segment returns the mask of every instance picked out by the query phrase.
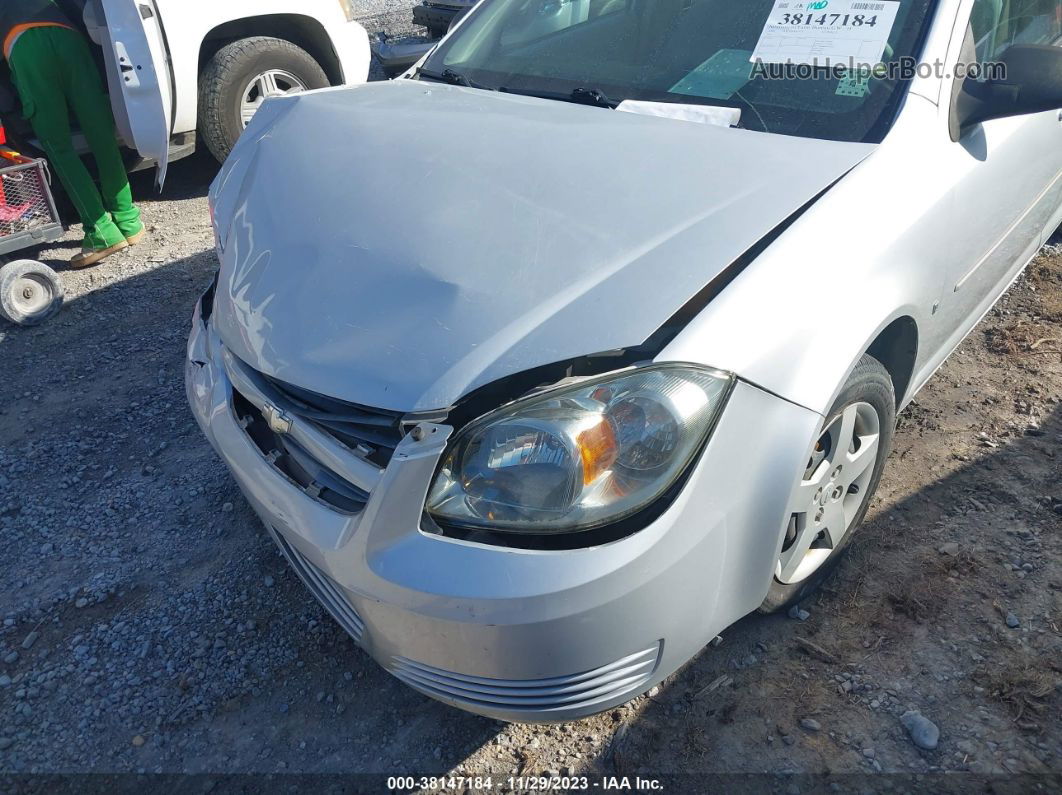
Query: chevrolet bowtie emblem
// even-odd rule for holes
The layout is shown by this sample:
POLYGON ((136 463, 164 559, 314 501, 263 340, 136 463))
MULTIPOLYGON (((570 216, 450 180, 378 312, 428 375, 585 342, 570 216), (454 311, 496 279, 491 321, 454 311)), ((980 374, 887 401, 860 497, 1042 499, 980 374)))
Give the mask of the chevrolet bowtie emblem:
POLYGON ((271 405, 267 405, 262 408, 262 414, 271 430, 277 434, 285 434, 289 433, 292 427, 292 421, 291 417, 281 410, 271 405))

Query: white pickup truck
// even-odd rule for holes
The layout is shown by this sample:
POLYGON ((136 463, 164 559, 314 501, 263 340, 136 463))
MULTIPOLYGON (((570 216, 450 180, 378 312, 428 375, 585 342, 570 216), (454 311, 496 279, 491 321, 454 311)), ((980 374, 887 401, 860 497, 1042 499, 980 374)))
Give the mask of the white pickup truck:
POLYGON ((72 19, 80 17, 90 38, 102 47, 106 75, 120 139, 144 159, 158 164, 160 182, 164 179, 167 163, 194 152, 198 135, 215 157, 223 160, 258 107, 270 96, 329 86, 362 83, 367 79, 370 57, 368 34, 354 18, 354 0, 57 0, 72 19))

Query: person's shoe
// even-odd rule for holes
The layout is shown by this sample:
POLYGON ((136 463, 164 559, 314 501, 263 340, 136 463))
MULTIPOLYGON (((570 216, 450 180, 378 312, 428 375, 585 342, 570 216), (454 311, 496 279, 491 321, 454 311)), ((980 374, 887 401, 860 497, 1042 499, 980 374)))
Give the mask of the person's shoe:
POLYGON ((141 241, 146 235, 146 228, 144 224, 138 221, 135 227, 125 228, 120 223, 118 226, 119 230, 124 236, 127 244, 131 246, 141 241))
POLYGON ((82 252, 71 259, 70 263, 70 267, 79 269, 91 266, 99 262, 109 256, 128 247, 129 243, 124 239, 113 245, 101 249, 83 248, 82 252))

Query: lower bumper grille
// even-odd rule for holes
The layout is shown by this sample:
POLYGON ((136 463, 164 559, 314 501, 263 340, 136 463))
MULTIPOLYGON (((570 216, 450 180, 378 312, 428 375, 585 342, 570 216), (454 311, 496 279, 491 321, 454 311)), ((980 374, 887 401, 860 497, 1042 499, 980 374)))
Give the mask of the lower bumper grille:
POLYGON ((364 623, 356 611, 342 588, 333 580, 302 555, 295 547, 287 542, 279 532, 269 527, 270 533, 290 564, 308 588, 323 605, 337 622, 351 635, 356 642, 361 643, 364 632, 364 623))
POLYGON ((659 659, 660 645, 656 645, 601 667, 573 675, 531 680, 507 680, 468 676, 447 671, 402 657, 394 657, 391 670, 395 676, 413 688, 432 696, 467 707, 546 714, 553 711, 570 711, 590 708, 635 692, 650 679, 659 659))

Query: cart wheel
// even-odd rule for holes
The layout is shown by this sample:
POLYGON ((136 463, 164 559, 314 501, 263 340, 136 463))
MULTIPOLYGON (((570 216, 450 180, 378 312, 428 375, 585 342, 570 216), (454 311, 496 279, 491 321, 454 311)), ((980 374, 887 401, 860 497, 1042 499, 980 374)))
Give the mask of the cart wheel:
POLYGON ((62 304, 64 291, 59 276, 49 267, 34 260, 17 260, 0 267, 0 315, 18 325, 29 326, 39 324, 59 310, 62 304))

